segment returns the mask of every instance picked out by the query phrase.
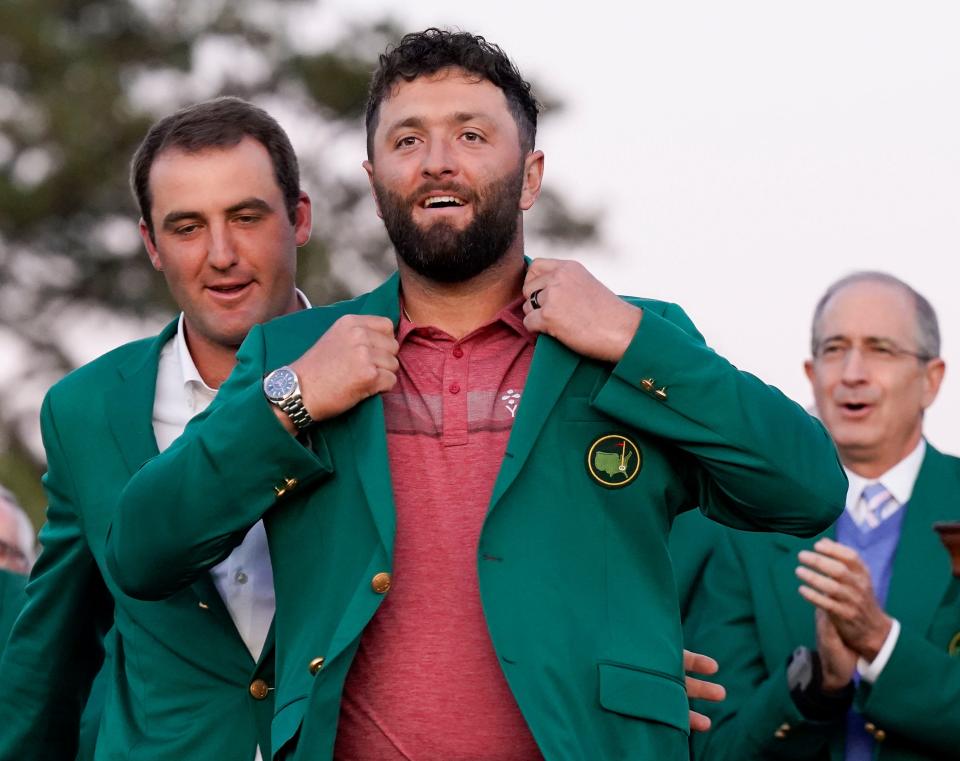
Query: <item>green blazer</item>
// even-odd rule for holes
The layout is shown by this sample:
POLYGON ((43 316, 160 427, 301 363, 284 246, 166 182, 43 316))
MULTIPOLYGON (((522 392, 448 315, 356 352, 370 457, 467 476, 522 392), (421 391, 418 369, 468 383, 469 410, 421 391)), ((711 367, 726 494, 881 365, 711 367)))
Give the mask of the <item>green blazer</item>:
MULTIPOLYGON (((542 751, 548 759, 653 758, 673 761, 687 758, 688 707, 683 680, 680 620, 666 537, 675 514, 700 504, 709 516, 743 528, 773 528, 810 535, 832 522, 842 508, 846 481, 824 429, 789 399, 712 353, 678 306, 636 299, 646 312, 627 354, 616 367, 581 357, 549 337, 540 336, 479 542, 478 569, 486 621, 508 683, 542 751), (641 452, 642 466, 634 481, 621 488, 604 488, 587 474, 586 455, 593 442, 612 431, 630 439, 641 452)), ((192 424, 178 443, 143 467, 125 490, 108 539, 108 561, 120 585, 135 597, 156 598, 173 593, 227 554, 249 525, 264 515, 275 570, 278 689, 273 748, 285 758, 329 759, 337 730, 341 690, 364 629, 384 597, 370 585, 374 574, 391 570, 395 519, 382 401, 378 395, 313 428, 305 445, 284 431, 261 391, 263 373, 300 356, 337 318, 350 312, 399 318, 397 275, 379 288, 352 301, 299 313, 253 329, 238 355, 238 366, 201 423, 192 424)))
POLYGON ((26 577, 0 568, 0 654, 2 652, 10 631, 25 599, 24 588, 26 581, 26 577))
POLYGON ((707 563, 724 529, 719 524, 706 518, 700 510, 691 510, 676 517, 671 528, 669 539, 669 549, 674 570, 681 615, 685 631, 688 626, 687 622, 691 599, 700 582, 707 563))
POLYGON ((252 761, 257 743, 268 749, 273 690, 263 702, 252 698, 249 684, 259 677, 274 686, 272 641, 258 665, 248 653, 208 573, 197 574, 192 584, 165 602, 147 603, 127 597, 117 587, 104 563, 106 532, 122 488, 142 462, 158 453, 151 423, 159 351, 177 328, 174 321, 157 337, 128 344, 71 373, 48 392, 41 413, 41 427, 49 466, 43 481, 48 497, 47 522, 41 532, 42 551, 27 588, 27 600, 0 663, 0 759, 71 759, 76 753, 81 712, 103 658, 103 637, 115 625, 110 673, 105 678, 96 759, 229 759, 252 761))
MULTIPOLYGON (((727 533, 714 554, 692 605, 698 623, 689 644, 705 649, 722 664, 717 679, 727 687, 727 700, 720 704, 705 704, 698 709, 713 717, 714 729, 694 739, 698 761, 749 761, 753 759, 801 759, 843 761, 845 722, 823 723, 804 721, 788 694, 785 665, 789 654, 799 645, 815 647, 814 608, 798 594, 797 553, 814 543, 785 536, 727 533)), ((905 515, 888 594, 887 611, 902 623, 901 635, 889 661, 874 686, 861 684, 855 702, 867 721, 884 731, 874 757, 880 761, 960 759, 960 656, 947 653, 952 641, 956 649, 960 628, 960 583, 951 576, 948 556, 931 527, 936 520, 960 520, 960 459, 944 455, 929 445, 905 515)))

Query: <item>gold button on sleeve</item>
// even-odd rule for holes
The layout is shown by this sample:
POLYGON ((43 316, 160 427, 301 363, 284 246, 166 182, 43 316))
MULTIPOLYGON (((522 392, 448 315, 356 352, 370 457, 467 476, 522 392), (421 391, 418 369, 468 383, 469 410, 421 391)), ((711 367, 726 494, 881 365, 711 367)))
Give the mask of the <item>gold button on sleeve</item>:
POLYGON ((877 729, 873 736, 876 742, 883 742, 886 736, 885 730, 881 729, 877 729))
POLYGON ((283 483, 274 487, 277 498, 283 497, 287 493, 295 488, 299 484, 296 478, 289 477, 284 479, 283 483))
POLYGON ((643 389, 648 392, 653 392, 655 385, 655 380, 652 378, 646 378, 641 380, 640 384, 643 389))
POLYGON ((786 737, 787 736, 785 732, 778 728, 774 733, 774 737, 777 739, 785 739, 786 737))
POLYGON ((390 589, 392 581, 390 573, 385 572, 379 572, 372 577, 371 586, 374 592, 378 594, 384 594, 390 589))
POLYGON ((308 665, 308 669, 311 676, 315 676, 323 667, 325 662, 325 657, 316 657, 311 660, 308 665))
POLYGON ((256 679, 249 685, 249 692, 252 697, 257 700, 265 700, 269 693, 269 687, 266 681, 262 679, 256 679))
POLYGON ((666 401, 667 397, 667 387, 661 387, 654 392, 654 394, 658 399, 662 401, 666 401))

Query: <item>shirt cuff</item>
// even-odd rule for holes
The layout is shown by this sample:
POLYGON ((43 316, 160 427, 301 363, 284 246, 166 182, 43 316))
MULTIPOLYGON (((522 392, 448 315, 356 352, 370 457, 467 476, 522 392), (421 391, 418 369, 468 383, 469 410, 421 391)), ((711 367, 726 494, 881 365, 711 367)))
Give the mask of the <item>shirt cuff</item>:
POLYGON ((876 657, 870 663, 861 657, 857 662, 857 670, 862 681, 872 685, 878 679, 887 663, 894 649, 898 639, 901 627, 897 619, 891 619, 891 627, 883 644, 876 657))

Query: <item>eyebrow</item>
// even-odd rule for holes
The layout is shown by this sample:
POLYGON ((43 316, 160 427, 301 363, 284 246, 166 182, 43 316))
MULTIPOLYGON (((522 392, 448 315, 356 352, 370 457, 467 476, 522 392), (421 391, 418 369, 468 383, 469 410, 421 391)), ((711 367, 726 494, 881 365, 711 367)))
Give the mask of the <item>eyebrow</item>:
POLYGON ((274 210, 272 206, 264 200, 258 197, 249 197, 227 208, 226 213, 231 214, 244 210, 260 211, 268 214, 274 210))
MULTIPOLYGON (((410 116, 393 123, 387 130, 387 135, 399 129, 412 128, 421 129, 425 128, 425 122, 420 116, 410 116)), ((479 113, 459 111, 452 114, 446 119, 449 122, 460 124, 476 120, 482 120, 488 122, 492 121, 489 116, 479 113)))
MULTIPOLYGON (((225 214, 234 214, 240 211, 247 210, 260 211, 266 213, 273 213, 273 207, 264 200, 257 197, 250 197, 232 205, 225 210, 225 214)), ((162 223, 163 229, 170 229, 180 222, 187 220, 202 219, 206 216, 199 211, 180 210, 173 211, 164 216, 162 223)))
MULTIPOLYGON (((861 339, 861 343, 868 346, 884 345, 883 344, 894 346, 899 349, 903 349, 902 343, 892 338, 884 336, 866 336, 861 339)), ((840 342, 853 343, 853 340, 848 336, 840 334, 836 334, 822 339, 819 343, 820 346, 833 342, 840 342)))

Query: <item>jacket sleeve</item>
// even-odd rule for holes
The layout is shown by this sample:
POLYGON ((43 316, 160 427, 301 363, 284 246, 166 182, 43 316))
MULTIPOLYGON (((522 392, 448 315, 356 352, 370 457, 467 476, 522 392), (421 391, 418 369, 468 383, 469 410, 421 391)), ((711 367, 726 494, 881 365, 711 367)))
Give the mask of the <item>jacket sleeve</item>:
POLYGON ((791 699, 786 681, 786 660, 790 653, 784 652, 782 664, 768 665, 762 654, 754 600, 747 579, 748 570, 728 533, 720 539, 704 573, 703 582, 696 591, 691 606, 694 628, 686 629, 687 647, 715 658, 721 667, 715 679, 727 689, 727 698, 718 704, 694 700, 693 708, 709 716, 712 722, 711 730, 693 735, 694 757, 699 761, 755 761, 777 759, 798 761, 824 757, 831 733, 841 730, 843 716, 836 723, 805 720, 791 699))
POLYGON ((925 749, 931 757, 960 760, 960 660, 904 626, 889 660, 874 685, 861 684, 856 699, 857 708, 863 716, 890 735, 896 734, 896 741, 925 749))
POLYGON ((261 391, 266 355, 261 327, 255 326, 237 354, 238 364, 207 411, 190 422, 183 435, 164 452, 146 463, 124 489, 107 537, 107 567, 125 594, 145 600, 164 599, 196 580, 201 573, 223 560, 278 499, 278 491, 288 500, 307 484, 332 472, 332 466, 320 425, 314 428, 310 447, 290 435, 281 424, 261 391))
POLYGON ((0 728, 0 760, 29 759, 69 759, 76 756, 81 715, 94 678, 103 661, 103 638, 113 621, 113 602, 88 546, 75 503, 75 491, 68 463, 61 446, 51 400, 48 394, 41 412, 41 428, 49 466, 42 481, 48 498, 47 521, 39 537, 43 548, 26 589, 27 599, 11 633, 0 664, 0 728))
POLYGON ((737 368, 708 348, 686 314, 677 305, 667 305, 662 314, 646 307, 639 328, 620 362, 592 400, 593 406, 609 416, 668 441, 690 456, 693 497, 708 517, 739 529, 775 531, 810 537, 829 526, 842 513, 846 492, 846 479, 831 440, 821 424, 776 389, 737 368))

